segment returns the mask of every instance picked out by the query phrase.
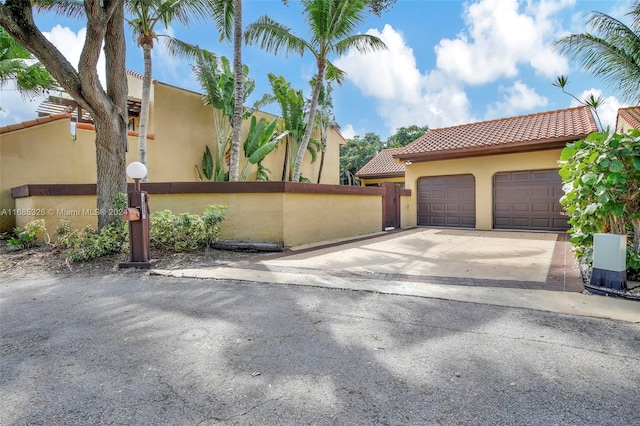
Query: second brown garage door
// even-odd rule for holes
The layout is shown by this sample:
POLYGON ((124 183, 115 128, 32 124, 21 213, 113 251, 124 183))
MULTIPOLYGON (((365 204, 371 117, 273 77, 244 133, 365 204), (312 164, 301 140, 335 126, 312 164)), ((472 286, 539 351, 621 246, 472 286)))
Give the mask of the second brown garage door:
POLYGON ((494 176, 493 185, 494 205, 494 229, 511 229, 561 231, 568 230, 567 217, 563 215, 563 208, 559 202, 562 195, 562 182, 557 169, 526 171, 498 173, 494 176))
POLYGON ((417 207, 417 224, 425 226, 443 226, 452 227, 475 228, 475 178, 472 174, 456 175, 423 177, 418 180, 417 207))

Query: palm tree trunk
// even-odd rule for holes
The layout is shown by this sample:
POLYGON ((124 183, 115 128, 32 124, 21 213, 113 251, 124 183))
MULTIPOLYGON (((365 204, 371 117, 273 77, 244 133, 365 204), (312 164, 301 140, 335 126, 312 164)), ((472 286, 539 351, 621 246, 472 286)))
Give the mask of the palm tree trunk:
MULTIPOLYGON (((152 73, 152 60, 151 51, 153 47, 153 39, 148 37, 140 44, 143 50, 144 66, 144 70, 142 88, 142 92, 141 107, 139 119, 138 138, 138 161, 147 166, 147 137, 149 116, 150 98, 150 93, 152 73)), ((148 179, 148 173, 142 181, 147 183, 148 179)))
POLYGON ((235 78, 233 130, 231 152, 231 158, 229 172, 229 181, 239 181, 239 165, 243 108, 244 88, 244 82, 242 64, 242 0, 235 0, 234 5, 234 75, 235 78))
POLYGON ((282 174, 282 180, 283 182, 288 180, 288 176, 287 172, 289 169, 288 162, 289 164, 289 150, 290 152, 288 137, 286 137, 285 140, 285 151, 283 167, 282 174))
POLYGON ((317 183, 320 184, 322 175, 325 158, 325 157, 327 146, 326 136, 323 135, 322 140, 322 148, 321 159, 320 163, 319 168, 317 183))
POLYGON ((309 115, 305 132, 297 153, 293 177, 292 181, 297 182, 300 180, 301 170, 304 158, 314 127, 318 101, 324 80, 324 74, 326 65, 325 58, 318 59, 318 72, 310 106, 309 115))

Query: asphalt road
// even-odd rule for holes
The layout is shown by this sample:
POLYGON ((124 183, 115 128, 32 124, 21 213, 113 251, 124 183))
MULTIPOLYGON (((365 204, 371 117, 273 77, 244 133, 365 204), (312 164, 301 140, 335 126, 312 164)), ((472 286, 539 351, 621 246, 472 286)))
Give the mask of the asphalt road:
POLYGON ((640 425, 640 326, 628 323, 461 302, 311 287, 143 276, 133 272, 99 279, 72 277, 0 281, 0 425, 82 425, 105 424, 140 425, 212 425, 216 424, 305 425, 505 424, 530 425, 640 425))

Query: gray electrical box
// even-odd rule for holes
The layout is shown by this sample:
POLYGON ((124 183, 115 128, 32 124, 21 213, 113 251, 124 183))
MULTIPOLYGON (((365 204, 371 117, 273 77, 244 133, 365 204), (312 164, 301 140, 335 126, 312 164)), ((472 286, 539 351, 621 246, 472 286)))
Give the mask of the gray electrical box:
POLYGON ((618 272, 626 270, 626 250, 627 242, 626 235, 601 233, 599 234, 594 234, 593 257, 593 267, 600 269, 618 272))

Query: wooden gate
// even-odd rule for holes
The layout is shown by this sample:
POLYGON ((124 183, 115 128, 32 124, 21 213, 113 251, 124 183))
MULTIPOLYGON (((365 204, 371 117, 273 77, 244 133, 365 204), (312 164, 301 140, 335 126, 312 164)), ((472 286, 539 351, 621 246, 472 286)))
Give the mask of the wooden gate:
POLYGON ((380 187, 384 188, 385 192, 382 199, 383 205, 383 216, 382 220, 383 226, 383 230, 387 228, 401 228, 401 219, 400 198, 402 190, 399 185, 392 182, 384 182, 379 184, 380 187))

